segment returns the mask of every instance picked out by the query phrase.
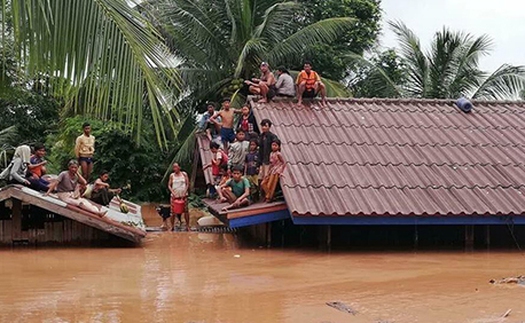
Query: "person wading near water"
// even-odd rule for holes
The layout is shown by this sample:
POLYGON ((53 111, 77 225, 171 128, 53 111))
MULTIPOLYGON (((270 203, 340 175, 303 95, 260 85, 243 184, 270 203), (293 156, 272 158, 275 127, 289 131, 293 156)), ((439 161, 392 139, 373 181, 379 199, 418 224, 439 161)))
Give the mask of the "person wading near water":
POLYGON ((68 164, 68 170, 61 172, 58 176, 58 178, 51 183, 48 190, 45 195, 49 195, 56 190, 57 192, 58 198, 68 204, 76 206, 87 211, 98 215, 101 217, 105 216, 108 210, 104 207, 98 207, 85 198, 80 197, 79 185, 87 186, 87 182, 78 172, 79 166, 77 160, 71 160, 68 164))
POLYGON ((95 149, 95 137, 91 135, 91 127, 89 123, 84 123, 82 127, 83 129, 83 134, 77 137, 75 147, 75 153, 79 163, 81 167, 82 175, 88 182, 93 169, 93 157, 95 149))
MULTIPOLYGON (((188 196, 189 192, 189 179, 187 173, 182 171, 178 163, 173 163, 173 172, 169 178, 168 188, 171 194, 171 230, 174 231, 175 229, 175 217, 177 217, 180 225, 181 223, 181 214, 176 212, 178 212, 176 202, 184 201, 185 204, 184 209, 184 214, 186 225, 186 230, 188 231, 190 227, 190 220, 187 201, 188 196)), ((167 223, 167 219, 164 219, 163 227, 168 229, 167 223)))
POLYGON ((249 92, 253 94, 261 95, 261 99, 257 102, 266 103, 274 97, 276 93, 276 87, 275 89, 276 80, 273 73, 270 70, 268 63, 262 62, 260 66, 261 73, 262 73, 259 79, 255 78, 251 80, 246 80, 243 82, 249 86, 249 92))
POLYGON ((302 105, 303 98, 315 98, 320 92, 321 96, 322 104, 326 104, 326 90, 325 86, 321 81, 320 77, 317 72, 312 70, 312 64, 308 61, 304 63, 304 69, 298 75, 296 82, 298 89, 297 95, 298 101, 298 105, 302 105))

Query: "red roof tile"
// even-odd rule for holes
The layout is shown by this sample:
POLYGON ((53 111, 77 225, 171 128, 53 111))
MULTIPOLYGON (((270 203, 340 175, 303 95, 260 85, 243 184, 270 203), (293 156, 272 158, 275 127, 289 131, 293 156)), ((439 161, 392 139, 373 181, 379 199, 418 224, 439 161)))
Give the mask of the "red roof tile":
POLYGON ((288 165, 282 184, 284 195, 290 210, 294 216, 309 215, 333 216, 376 215, 525 215, 525 103, 509 102, 474 102, 474 109, 468 114, 458 110, 452 100, 333 99, 324 108, 315 102, 302 108, 287 100, 267 104, 251 103, 257 119, 269 118, 273 123, 272 131, 282 140, 282 151, 288 165))

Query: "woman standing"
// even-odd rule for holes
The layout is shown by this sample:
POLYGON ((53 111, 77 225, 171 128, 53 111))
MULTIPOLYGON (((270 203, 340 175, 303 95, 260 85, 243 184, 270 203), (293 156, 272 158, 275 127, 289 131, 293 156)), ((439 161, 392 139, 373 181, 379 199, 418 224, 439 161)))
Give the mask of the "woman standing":
MULTIPOLYGON (((181 224, 181 214, 178 210, 178 205, 182 200, 184 203, 184 211, 186 226, 186 230, 189 230, 190 224, 189 213, 187 207, 187 200, 189 189, 189 179, 187 173, 182 171, 178 163, 173 163, 173 172, 169 178, 168 188, 171 194, 171 230, 174 231, 175 229, 175 218, 176 216, 181 224)), ((163 227, 168 228, 167 223, 168 219, 164 219, 163 227)))
POLYGON ((56 188, 59 199, 67 203, 103 217, 107 213, 107 209, 103 207, 98 207, 85 198, 80 197, 80 193, 77 186, 79 185, 86 185, 87 181, 78 173, 79 163, 75 160, 71 160, 68 164, 68 170, 61 172, 56 180, 51 183, 47 192, 46 195, 50 195, 56 188))

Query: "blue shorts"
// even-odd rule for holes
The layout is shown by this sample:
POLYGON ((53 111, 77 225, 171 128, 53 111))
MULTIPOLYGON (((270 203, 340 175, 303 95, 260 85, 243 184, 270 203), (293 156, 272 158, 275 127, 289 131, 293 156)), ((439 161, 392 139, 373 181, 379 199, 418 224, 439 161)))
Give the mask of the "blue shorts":
POLYGON ((236 138, 235 133, 232 128, 226 128, 222 127, 221 130, 220 135, 221 133, 221 139, 223 143, 227 142, 232 143, 235 139, 236 138))
POLYGON ((79 157, 78 159, 79 163, 83 162, 87 162, 85 163, 89 164, 93 163, 93 158, 89 157, 79 157))

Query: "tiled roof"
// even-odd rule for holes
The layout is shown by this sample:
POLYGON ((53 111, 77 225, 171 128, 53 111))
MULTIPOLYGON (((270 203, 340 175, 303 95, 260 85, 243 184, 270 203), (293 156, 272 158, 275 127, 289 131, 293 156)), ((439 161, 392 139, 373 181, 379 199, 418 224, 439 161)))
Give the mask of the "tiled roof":
POLYGON ((288 164, 282 184, 284 195, 291 213, 295 216, 308 215, 325 216, 382 215, 525 215, 525 103, 509 102, 475 102, 471 113, 464 113, 455 106, 452 100, 333 99, 324 108, 315 102, 302 108, 287 100, 266 104, 252 103, 253 111, 258 121, 268 117, 273 123, 272 131, 282 140, 282 153, 288 164))
MULTIPOLYGON (((197 144, 197 149, 199 149, 199 152, 203 168, 206 165, 211 163, 211 157, 212 155, 209 148, 210 144, 210 142, 206 135, 202 134, 196 134, 197 144)), ((206 183, 207 184, 211 184, 213 181, 211 170, 211 167, 204 170, 204 175, 206 183)))

